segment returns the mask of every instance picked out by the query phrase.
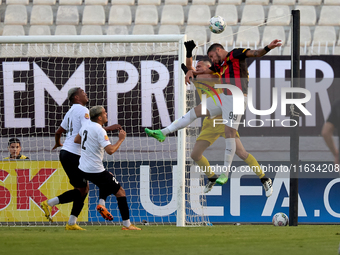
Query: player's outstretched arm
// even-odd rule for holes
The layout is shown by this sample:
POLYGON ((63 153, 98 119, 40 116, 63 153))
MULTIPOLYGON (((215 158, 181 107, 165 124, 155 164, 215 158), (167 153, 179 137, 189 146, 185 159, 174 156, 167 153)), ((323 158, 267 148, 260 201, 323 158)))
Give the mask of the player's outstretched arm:
POLYGON ((263 56, 271 50, 282 45, 281 40, 275 39, 268 45, 263 48, 255 50, 249 50, 246 52, 246 56, 249 57, 261 57, 263 56))
POLYGON ((63 146, 63 144, 61 144, 60 140, 62 133, 64 133, 67 131, 64 128, 60 127, 59 127, 55 134, 55 144, 53 148, 51 149, 53 150, 59 147, 63 146))
POLYGON ((193 50, 196 46, 195 42, 192 40, 188 41, 184 42, 184 43, 186 50, 186 66, 188 69, 189 70, 195 70, 192 64, 193 60, 192 62, 192 52, 193 50))
POLYGON ((109 145, 104 148, 106 152, 110 155, 111 155, 116 152, 122 143, 125 139, 126 136, 126 132, 125 131, 121 129, 119 132, 119 136, 118 134, 119 140, 115 143, 117 144, 112 145, 112 144, 109 145))
POLYGON ((81 137, 78 133, 74 140, 74 143, 81 144, 81 137))
POLYGON ((121 125, 119 124, 115 124, 110 126, 104 127, 105 132, 106 131, 113 131, 122 129, 121 125))

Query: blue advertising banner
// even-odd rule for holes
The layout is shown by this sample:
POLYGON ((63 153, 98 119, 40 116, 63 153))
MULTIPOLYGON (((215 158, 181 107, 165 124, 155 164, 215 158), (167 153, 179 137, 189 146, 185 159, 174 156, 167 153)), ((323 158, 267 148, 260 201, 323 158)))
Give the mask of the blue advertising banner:
MULTIPOLYGON (((204 184, 199 185, 199 175, 204 176, 204 173, 200 173, 192 166, 188 182, 187 202, 188 212, 195 214, 205 213, 212 223, 217 222, 231 223, 236 222, 250 222, 270 223, 273 215, 278 212, 285 212, 288 216, 289 208, 289 162, 260 162, 267 176, 273 179, 273 194, 267 199, 259 178, 250 170, 245 168, 244 162, 235 162, 228 182, 222 186, 215 185, 212 191, 207 194, 202 193, 204 184), (206 202, 200 210, 192 204, 202 203, 202 196, 206 196, 206 202)), ((144 161, 138 162, 109 162, 106 166, 115 176, 125 190, 130 208, 131 220, 137 222, 147 221, 152 222, 176 222, 176 194, 174 194, 176 185, 176 175, 172 174, 176 161, 144 161)), ((301 162, 299 172, 301 177, 299 181, 299 222, 312 223, 338 223, 340 218, 340 201, 337 196, 340 192, 340 181, 339 174, 334 171, 332 162, 301 162)), ((104 221, 95 210, 99 197, 98 189, 91 183, 89 198, 89 221, 104 221)), ((107 197, 106 206, 115 218, 114 222, 121 221, 115 197, 114 195, 107 197)))

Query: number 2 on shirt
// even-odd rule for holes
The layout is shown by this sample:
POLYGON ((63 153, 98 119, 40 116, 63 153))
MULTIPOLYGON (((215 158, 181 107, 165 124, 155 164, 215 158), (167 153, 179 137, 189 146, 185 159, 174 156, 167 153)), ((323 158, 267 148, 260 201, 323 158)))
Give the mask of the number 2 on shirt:
POLYGON ((88 131, 86 130, 83 131, 83 136, 82 149, 85 150, 86 150, 85 144, 84 146, 86 139, 87 141, 87 135, 88 131))

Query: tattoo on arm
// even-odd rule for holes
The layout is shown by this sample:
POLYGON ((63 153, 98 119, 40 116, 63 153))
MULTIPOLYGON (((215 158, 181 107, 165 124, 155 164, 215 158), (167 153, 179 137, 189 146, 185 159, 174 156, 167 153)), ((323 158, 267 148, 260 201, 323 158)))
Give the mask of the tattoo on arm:
POLYGON ((246 53, 247 56, 250 57, 260 57, 264 56, 267 52, 265 49, 261 48, 262 49, 254 50, 248 50, 246 53))

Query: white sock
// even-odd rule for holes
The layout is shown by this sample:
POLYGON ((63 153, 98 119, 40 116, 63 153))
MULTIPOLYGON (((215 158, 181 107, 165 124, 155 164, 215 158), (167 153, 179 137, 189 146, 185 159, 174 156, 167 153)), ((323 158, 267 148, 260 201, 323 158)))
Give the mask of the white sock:
POLYGON ((59 204, 59 198, 57 197, 50 199, 47 201, 48 205, 52 207, 59 204))
POLYGON ((129 219, 127 220, 123 220, 123 224, 125 227, 129 227, 131 224, 130 220, 129 219))
POLYGON ((197 117, 195 111, 195 109, 191 109, 190 111, 185 114, 185 115, 171 123, 169 126, 161 130, 161 132, 164 134, 162 135, 167 135, 170 133, 172 133, 178 130, 186 127, 194 121, 197 117))
POLYGON ((71 214, 68 222, 69 225, 73 225, 76 224, 77 220, 77 217, 76 217, 72 215, 71 214))
POLYGON ((105 207, 105 200, 103 199, 99 199, 99 204, 105 207))
POLYGON ((225 153, 224 166, 226 166, 229 171, 233 158, 235 154, 236 148, 236 143, 235 138, 226 138, 225 140, 226 144, 225 153))

